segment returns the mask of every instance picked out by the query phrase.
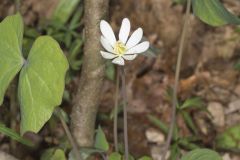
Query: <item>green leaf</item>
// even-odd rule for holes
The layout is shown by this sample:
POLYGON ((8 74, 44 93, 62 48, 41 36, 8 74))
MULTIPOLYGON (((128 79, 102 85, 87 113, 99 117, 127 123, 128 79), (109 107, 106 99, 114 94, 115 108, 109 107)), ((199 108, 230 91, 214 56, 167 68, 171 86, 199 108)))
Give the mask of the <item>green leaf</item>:
POLYGON ((22 66, 24 61, 22 57, 21 51, 22 49, 23 29, 23 22, 21 16, 18 14, 15 15, 6 17, 0 24, 0 76, 0 105, 3 103, 4 95, 8 86, 13 79, 20 70, 22 66))
POLYGON ((157 118, 157 117, 150 115, 147 116, 150 122, 152 122, 152 123, 160 128, 164 134, 167 134, 168 132, 168 126, 157 118))
POLYGON ((139 160, 152 160, 152 158, 147 156, 144 156, 138 159, 139 160))
MULTIPOLYGON (((129 160, 135 160, 135 159, 130 153, 129 158, 129 160)), ((123 157, 124 157, 124 156, 123 155, 123 157)))
MULTIPOLYGON (((113 107, 109 116, 110 120, 113 120, 114 119, 115 111, 115 107, 113 107)), ((123 105, 121 104, 119 104, 117 108, 117 114, 121 114, 119 113, 123 112, 123 105)))
POLYGON ((199 97, 194 97, 196 98, 191 98, 186 100, 180 107, 180 109, 185 109, 193 107, 202 107, 203 106, 203 102, 202 101, 199 97))
POLYGON ((194 14, 198 17, 204 22, 210 25, 215 26, 220 26, 228 24, 234 24, 239 25, 240 23, 240 19, 228 11, 219 0, 192 0, 192 3, 194 14))
POLYGON ((188 150, 198 149, 202 147, 198 146, 196 142, 194 143, 192 143, 190 139, 187 137, 188 138, 183 137, 185 138, 181 138, 178 142, 179 145, 184 148, 188 150))
POLYGON ((240 62, 238 62, 234 65, 234 69, 239 70, 240 70, 240 62))
POLYGON ((114 152, 110 154, 109 159, 110 160, 121 160, 122 156, 118 153, 116 152, 114 152))
POLYGON ((52 148, 47 150, 42 154, 42 155, 40 160, 66 160, 65 154, 63 150, 62 149, 58 149, 52 148))
POLYGON ((75 12, 70 22, 69 27, 72 31, 73 30, 79 27, 80 25, 80 19, 82 18, 83 12, 83 6, 81 6, 78 8, 78 12, 75 12))
MULTIPOLYGON (((165 95, 164 95, 167 100, 167 101, 172 102, 173 98, 173 88, 169 87, 166 89, 165 95)), ((177 99, 177 101, 176 104, 177 102, 176 106, 177 112, 180 108, 180 105, 178 101, 177 99)))
POLYGON ((236 126, 228 128, 227 130, 217 136, 216 140, 216 144, 217 148, 229 150, 236 150, 240 151, 240 125, 236 125, 236 126))
POLYGON ((209 149, 196 149, 188 153, 180 159, 183 160, 222 160, 222 159, 217 152, 214 151, 209 149))
POLYGON ((69 53, 67 59, 68 57, 68 59, 71 69, 75 70, 79 70, 82 63, 82 59, 80 58, 79 57, 81 53, 83 42, 81 39, 76 39, 73 43, 72 41, 72 45, 71 45, 69 53))
POLYGON ((10 137, 10 138, 19 142, 30 147, 33 147, 34 146, 32 142, 22 137, 17 133, 11 129, 6 127, 5 125, 0 123, 0 132, 5 135, 10 137))
POLYGON ((68 68, 68 63, 63 53, 58 44, 55 40, 48 36, 42 36, 37 39, 33 45, 28 57, 27 61, 21 71, 19 80, 19 84, 18 95, 21 108, 21 134, 23 134, 27 131, 31 131, 37 133, 42 127, 50 118, 52 114, 55 107, 61 104, 64 87, 64 80, 65 74, 68 68))
POLYGON ((180 4, 184 4, 188 1, 186 0, 173 0, 173 3, 180 4))
POLYGON ((178 159, 179 155, 180 157, 181 151, 177 143, 176 143, 172 145, 170 149, 171 153, 169 160, 170 158, 170 160, 174 160, 178 159))
POLYGON ((52 19, 52 20, 62 24, 66 23, 69 18, 78 4, 81 0, 60 0, 60 1, 56 9, 53 14, 52 19))
MULTIPOLYGON (((79 153, 80 151, 81 158, 84 160, 88 159, 89 156, 93 155, 98 154, 102 156, 105 156, 104 153, 105 152, 99 149, 91 148, 80 148, 79 153)), ((76 159, 74 155, 73 151, 70 151, 68 158, 68 160, 76 160, 76 159)))
POLYGON ((107 141, 106 137, 101 127, 99 126, 97 130, 95 141, 95 148, 100 149, 104 151, 108 151, 109 147, 109 145, 107 141))
POLYGON ((193 131, 196 136, 198 133, 197 127, 195 125, 193 121, 191 116, 190 115, 187 111, 183 111, 179 112, 181 113, 187 126, 193 131))
POLYGON ((23 50, 22 48, 22 53, 24 58, 28 56, 30 50, 33 44, 35 39, 40 36, 40 32, 39 34, 38 31, 36 28, 28 27, 25 26, 24 29, 23 43, 22 46, 23 50))
POLYGON ((97 149, 85 148, 81 148, 80 150, 80 154, 83 159, 87 159, 90 155, 98 154, 102 155, 104 152, 104 151, 97 149))
MULTIPOLYGON (((168 134, 168 132, 169 128, 168 128, 167 124, 166 124, 160 120, 156 117, 151 115, 149 115, 147 116, 150 122, 151 122, 158 127, 159 127, 162 132, 166 135, 168 134)), ((175 124, 175 126, 173 135, 173 139, 176 140, 177 140, 178 136, 178 130, 176 126, 175 124)))

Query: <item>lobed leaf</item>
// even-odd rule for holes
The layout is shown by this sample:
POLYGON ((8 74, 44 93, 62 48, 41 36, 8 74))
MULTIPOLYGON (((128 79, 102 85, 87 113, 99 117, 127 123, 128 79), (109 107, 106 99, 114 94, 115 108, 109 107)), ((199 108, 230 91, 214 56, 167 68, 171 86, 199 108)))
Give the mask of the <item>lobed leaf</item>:
POLYGON ((55 40, 48 36, 42 36, 37 39, 34 44, 30 52, 26 63, 22 69, 20 74, 18 90, 18 95, 21 108, 21 134, 23 134, 27 131, 31 131, 37 133, 42 127, 50 118, 53 112, 55 107, 61 104, 64 87, 64 80, 65 74, 68 68, 68 63, 63 53, 58 44, 55 40))
POLYGON ((24 61, 22 57, 22 51, 23 27, 23 22, 21 17, 19 14, 15 14, 17 15, 9 16, 3 20, 0 24, 0 76, 0 105, 3 103, 4 95, 10 83, 16 75, 20 70, 22 66, 24 61))

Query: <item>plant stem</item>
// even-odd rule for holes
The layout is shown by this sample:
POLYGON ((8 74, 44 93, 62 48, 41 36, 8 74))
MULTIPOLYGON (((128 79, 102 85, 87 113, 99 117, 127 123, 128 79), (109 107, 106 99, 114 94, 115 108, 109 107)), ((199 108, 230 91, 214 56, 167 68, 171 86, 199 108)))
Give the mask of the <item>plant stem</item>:
POLYGON ((20 0, 15 0, 15 11, 16 13, 20 12, 20 0))
POLYGON ((123 114, 124 123, 123 121, 124 125, 124 140, 125 156, 125 160, 128 160, 129 155, 128 146, 128 128, 127 124, 128 126, 127 121, 127 94, 126 90, 125 75, 124 67, 121 67, 121 76, 122 86, 123 102, 123 108, 124 116, 123 114))
POLYGON ((72 147, 73 151, 74 154, 76 159, 79 160, 81 160, 81 157, 79 153, 77 145, 74 140, 72 135, 67 125, 61 112, 59 108, 56 108, 57 114, 60 120, 64 130, 70 143, 72 147))
POLYGON ((115 97, 114 112, 114 140, 115 152, 118 152, 118 106, 119 90, 119 77, 120 79, 119 72, 119 68, 117 65, 117 69, 116 74, 117 72, 116 80, 116 84, 115 97))
POLYGON ((179 81, 180 71, 181 67, 182 57, 184 49, 184 46, 186 38, 187 32, 189 25, 189 20, 191 5, 191 0, 188 0, 187 3, 187 7, 185 15, 184 24, 180 41, 179 51, 178 52, 177 63, 175 77, 174 91, 173 96, 172 102, 173 106, 171 121, 166 144, 165 149, 162 156, 162 160, 165 160, 167 152, 170 146, 174 129, 176 118, 176 109, 177 101, 177 96, 179 81))
MULTIPOLYGON (((17 78, 15 78, 12 82, 10 86, 10 106, 11 120, 10 125, 12 130, 13 129, 15 132, 16 128, 16 123, 17 125, 16 119, 18 111, 17 96, 17 78)), ((10 144, 12 152, 15 152, 17 143, 16 142, 15 140, 11 139, 10 144)))

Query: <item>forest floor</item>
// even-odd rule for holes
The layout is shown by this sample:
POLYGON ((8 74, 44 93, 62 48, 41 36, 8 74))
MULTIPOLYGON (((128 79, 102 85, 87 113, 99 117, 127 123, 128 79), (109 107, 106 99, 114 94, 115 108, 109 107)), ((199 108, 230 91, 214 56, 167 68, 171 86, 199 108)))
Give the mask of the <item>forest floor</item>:
MULTIPOLYGON (((140 157, 144 155, 150 155, 157 160, 159 157, 166 138, 164 134, 148 117, 153 115, 163 122, 169 124, 171 115, 171 102, 166 92, 174 85, 174 74, 179 41, 183 22, 184 8, 182 5, 172 5, 172 2, 168 0, 127 0, 112 0, 110 6, 110 22, 117 33, 123 18, 127 17, 131 20, 132 26, 132 31, 142 26, 144 32, 144 36, 153 44, 155 56, 140 56, 134 61, 126 64, 128 103, 128 112, 130 151, 135 157, 140 157)), ((191 108, 187 110, 197 128, 197 135, 187 126, 183 116, 178 114, 177 119, 177 123, 181 137, 196 136, 200 139, 195 143, 200 146, 210 147, 214 148, 214 142, 217 135, 225 131, 227 128, 235 126, 240 123, 240 75, 238 70, 234 67, 240 59, 240 33, 238 27, 228 26, 214 28, 204 24, 192 15, 183 59, 179 92, 179 102, 183 102, 188 99, 196 97, 200 98, 202 102, 202 108, 207 109, 191 108)), ((107 136, 108 141, 113 145, 113 126, 111 116, 114 104, 114 97, 115 85, 114 81, 106 79, 103 87, 99 111, 97 124, 101 124, 107 136)), ((58 0, 41 1, 37 0, 23 0, 21 10, 24 16, 25 23, 30 26, 35 26, 43 19, 49 17, 58 0), (45 6, 50 6, 47 12, 45 6)), ((59 143, 57 137, 53 138, 51 136, 59 134, 64 134, 62 128, 58 127, 57 131, 41 131, 41 136, 35 136, 36 141, 46 141, 40 145, 49 146, 59 143)), ((14 8, 12 3, 7 0, 0 0, 0 17, 2 18, 9 14, 13 13, 14 8)), ((225 5, 236 14, 240 16, 240 1, 232 0, 225 0, 225 5)), ((220 151, 225 160, 240 160, 240 156, 237 153, 228 151, 220 151)), ((9 142, 4 139, 0 133, 0 149, 9 151, 9 142)), ((26 151, 23 147, 24 154, 30 153, 24 159, 32 159, 30 155, 38 154, 36 150, 26 151)), ((122 142, 122 126, 119 126, 120 138, 122 142)), ((119 125, 121 125, 122 117, 120 113, 120 121, 119 125)), ((0 109, 0 111, 7 112, 7 109, 0 109)), ((180 152, 184 152, 182 148, 180 152)))

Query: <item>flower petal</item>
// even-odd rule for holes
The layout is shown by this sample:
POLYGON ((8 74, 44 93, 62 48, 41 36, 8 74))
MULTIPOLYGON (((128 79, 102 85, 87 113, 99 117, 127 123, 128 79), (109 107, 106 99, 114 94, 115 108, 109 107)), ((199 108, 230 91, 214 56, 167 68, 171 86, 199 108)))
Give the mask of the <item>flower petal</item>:
POLYGON ((115 58, 112 62, 112 63, 120 65, 124 65, 124 59, 123 58, 119 56, 120 57, 115 58))
POLYGON ((103 35, 109 42, 112 46, 114 46, 116 42, 116 38, 113 31, 111 26, 104 20, 101 20, 100 25, 100 29, 103 35))
POLYGON ((128 54, 130 55, 123 55, 122 57, 126 60, 134 60, 137 56, 137 54, 130 54, 132 55, 128 54))
POLYGON ((118 56, 112 53, 101 51, 100 52, 103 58, 108 59, 112 59, 118 56))
POLYGON ((122 21, 121 27, 119 33, 119 40, 123 43, 125 44, 126 43, 130 32, 130 26, 131 28, 130 23, 130 22, 128 18, 124 18, 122 21))
POLYGON ((103 47, 105 49, 109 52, 114 53, 113 47, 111 45, 107 40, 107 39, 102 36, 101 35, 101 40, 100 40, 103 47))
POLYGON ((143 32, 142 28, 137 28, 139 29, 135 30, 129 39, 126 45, 127 48, 129 49, 133 47, 138 44, 141 40, 143 36, 143 32))
POLYGON ((143 42, 135 46, 128 50, 125 54, 136 54, 144 52, 148 49, 150 45, 148 41, 144 41, 146 42, 143 42))

